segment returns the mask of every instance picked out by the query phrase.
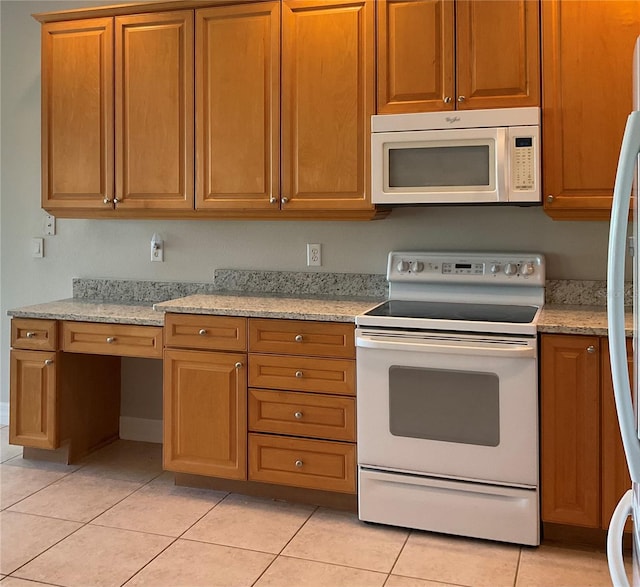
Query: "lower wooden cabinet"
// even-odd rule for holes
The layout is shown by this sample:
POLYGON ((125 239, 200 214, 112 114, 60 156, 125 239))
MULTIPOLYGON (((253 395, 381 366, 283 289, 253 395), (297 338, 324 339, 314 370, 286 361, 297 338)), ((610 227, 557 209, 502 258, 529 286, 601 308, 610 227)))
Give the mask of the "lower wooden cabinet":
POLYGON ((56 364, 56 352, 21 350, 13 349, 10 355, 10 418, 9 443, 35 448, 54 449, 59 446, 59 429, 57 409, 56 364))
POLYGON ((542 334, 541 339, 541 406, 542 520, 546 522, 594 528, 607 528, 615 505, 631 484, 626 465, 613 399, 607 340, 596 336, 542 334))
POLYGON ((247 430, 246 369, 246 354, 166 349, 164 355, 164 409, 163 458, 164 468, 172 471, 220 477, 231 479, 246 479, 247 430))

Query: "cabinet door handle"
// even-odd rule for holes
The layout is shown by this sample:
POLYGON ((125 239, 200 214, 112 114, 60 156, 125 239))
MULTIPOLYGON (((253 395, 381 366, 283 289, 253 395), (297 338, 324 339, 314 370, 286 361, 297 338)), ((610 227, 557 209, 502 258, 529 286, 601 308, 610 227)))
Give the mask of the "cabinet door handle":
POLYGON ((243 364, 242 362, 236 362, 235 364, 235 368, 238 369, 242 368, 243 364))
POLYGON ((269 202, 272 204, 276 204, 278 202, 278 198, 274 196, 270 196, 269 202))
POLYGON ((464 102, 466 99, 466 97, 462 95, 459 95, 457 101, 460 103, 464 102))
POLYGON ((287 204, 289 202, 289 198, 285 196, 281 198, 282 205, 283 204, 287 204))
POLYGON ((26 338, 28 338, 30 339, 35 337, 37 333, 30 331, 26 333, 26 338))
POLYGON ((303 335, 299 334, 295 336, 295 341, 298 342, 302 342, 303 340, 303 335))
POLYGON ((546 200, 549 204, 553 203, 555 198, 554 197, 553 195, 547 195, 546 200))
POLYGON ((443 102, 446 104, 449 104, 451 102, 451 98, 450 96, 446 96, 443 98, 443 102))
POLYGON ((114 337, 107 337, 106 340, 106 342, 110 344, 115 342, 116 340, 116 338, 114 337))
POLYGON ((296 371, 295 373, 295 377, 298 378, 302 378, 303 376, 303 372, 301 371, 296 371))
POLYGON ((300 411, 296 411, 294 414, 294 417, 299 420, 302 419, 303 415, 304 414, 300 411))
POLYGON ((295 463, 296 468, 302 468, 303 464, 303 461, 301 460, 296 460, 295 463))
POLYGON ((112 200, 110 198, 106 197, 103 199, 103 203, 106 205, 108 205, 112 203, 112 200))
POLYGON ((54 360, 52 359, 47 359, 44 361, 44 365, 46 366, 49 366, 53 364, 54 362, 54 360))
POLYGON ((592 345, 588 346, 587 349, 586 349, 588 353, 592 354, 596 352, 596 350, 595 346, 592 345))
POLYGON ((121 200, 116 197, 113 199, 113 203, 117 205, 117 204, 121 202, 121 200))
POLYGON ((205 329, 200 329, 198 332, 199 335, 201 336, 205 336, 207 334, 207 330, 205 329))

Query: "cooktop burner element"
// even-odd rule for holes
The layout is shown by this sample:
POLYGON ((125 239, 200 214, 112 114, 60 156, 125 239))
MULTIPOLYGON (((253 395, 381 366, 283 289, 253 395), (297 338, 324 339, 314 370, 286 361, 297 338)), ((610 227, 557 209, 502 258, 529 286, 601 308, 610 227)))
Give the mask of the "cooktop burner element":
POLYGON ((435 330, 535 335, 537 321, 544 302, 545 268, 544 256, 533 253, 500 253, 438 252, 391 252, 388 257, 387 278, 389 285, 389 300, 355 318, 358 327, 435 330))
POLYGON ((369 316, 401 317, 408 318, 455 320, 461 320, 483 322, 529 323, 534 319, 538 310, 537 306, 490 304, 431 302, 396 300, 390 300, 365 313, 369 316))

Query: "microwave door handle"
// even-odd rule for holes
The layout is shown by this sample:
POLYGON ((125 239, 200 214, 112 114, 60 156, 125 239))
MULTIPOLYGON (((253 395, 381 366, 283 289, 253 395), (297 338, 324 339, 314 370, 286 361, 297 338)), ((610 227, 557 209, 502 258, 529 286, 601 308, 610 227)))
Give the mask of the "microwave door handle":
POLYGON ((624 282, 625 249, 630 202, 633 180, 640 149, 640 111, 634 111, 629 115, 623 137, 615 182, 609 236, 607 282, 607 306, 609 347, 615 402, 624 449, 631 478, 635 483, 640 482, 640 447, 634 419, 634 410, 632 405, 627 360, 625 335, 624 282))
POLYGON ((509 140, 509 128, 501 127, 497 129, 496 146, 496 162, 495 166, 496 172, 496 188, 498 195, 498 202, 509 202, 508 194, 509 184, 510 165, 509 140))

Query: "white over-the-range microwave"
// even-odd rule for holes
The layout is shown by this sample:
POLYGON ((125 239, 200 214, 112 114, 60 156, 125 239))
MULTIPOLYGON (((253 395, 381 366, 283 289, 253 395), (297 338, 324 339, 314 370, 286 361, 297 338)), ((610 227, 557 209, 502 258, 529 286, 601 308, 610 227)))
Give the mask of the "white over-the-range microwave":
POLYGON ((478 203, 533 204, 541 202, 540 171, 540 109, 536 107, 513 108, 372 116, 371 150, 372 164, 372 202, 378 204, 474 204, 478 203))

